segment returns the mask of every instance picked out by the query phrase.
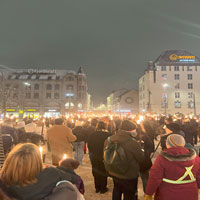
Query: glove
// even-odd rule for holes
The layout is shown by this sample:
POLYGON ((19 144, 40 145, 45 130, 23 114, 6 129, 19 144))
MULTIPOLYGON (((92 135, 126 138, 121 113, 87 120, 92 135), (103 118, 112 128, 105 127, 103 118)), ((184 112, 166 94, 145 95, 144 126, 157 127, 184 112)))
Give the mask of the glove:
POLYGON ((144 200, 152 200, 152 195, 145 195, 145 196, 144 200))

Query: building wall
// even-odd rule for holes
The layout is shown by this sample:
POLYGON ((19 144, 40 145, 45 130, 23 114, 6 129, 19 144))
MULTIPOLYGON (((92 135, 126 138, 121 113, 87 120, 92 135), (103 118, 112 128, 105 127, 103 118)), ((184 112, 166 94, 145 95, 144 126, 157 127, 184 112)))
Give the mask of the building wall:
POLYGON ((139 80, 139 108, 140 112, 148 112, 150 111, 154 113, 168 113, 172 114, 177 113, 189 114, 194 113, 194 98, 196 103, 196 114, 200 114, 200 89, 199 85, 200 67, 200 62, 195 62, 194 64, 185 62, 175 63, 174 65, 169 62, 162 65, 158 62, 157 64, 155 61, 153 68, 148 68, 143 76, 139 80), (193 88, 189 89, 187 84, 192 84, 193 88), (188 76, 190 76, 191 80, 188 79, 188 76), (180 78, 177 80, 177 76, 180 78), (180 69, 177 71, 178 67, 180 69))
POLYGON ((33 113, 42 115, 46 113, 46 114, 53 115, 64 114, 68 112, 72 112, 80 110, 85 112, 87 109, 87 94, 88 88, 85 74, 83 72, 77 73, 71 71, 65 70, 56 70, 55 73, 42 73, 44 72, 32 73, 22 72, 18 70, 15 79, 13 74, 8 73, 5 81, 4 79, 5 86, 10 86, 4 90, 11 91, 9 95, 6 99, 6 105, 7 113, 11 113, 15 111, 17 114, 21 109, 27 114, 33 113), (27 75, 27 79, 20 79, 23 75, 27 75), (42 76, 46 76, 47 77, 41 80, 42 76), (35 87, 39 84, 39 88, 35 87), (31 84, 29 86, 24 84, 31 84))

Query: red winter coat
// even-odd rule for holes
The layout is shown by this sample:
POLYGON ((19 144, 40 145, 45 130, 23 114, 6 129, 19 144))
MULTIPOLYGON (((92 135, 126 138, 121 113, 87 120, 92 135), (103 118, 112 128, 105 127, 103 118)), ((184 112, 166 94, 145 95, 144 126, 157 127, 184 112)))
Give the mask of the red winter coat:
MULTIPOLYGON (((167 149, 162 152, 157 157, 150 171, 145 193, 148 195, 153 195, 155 192, 155 200, 198 200, 198 188, 200 188, 200 159, 192 149, 187 149, 183 147, 175 147, 173 148, 167 149), (196 178, 196 182, 181 184, 175 184, 164 182, 163 179, 164 178, 171 180, 177 180, 184 175, 186 171, 185 167, 189 167, 193 165, 192 172, 195 178, 196 178)), ((189 174, 184 180, 190 180, 189 174)))

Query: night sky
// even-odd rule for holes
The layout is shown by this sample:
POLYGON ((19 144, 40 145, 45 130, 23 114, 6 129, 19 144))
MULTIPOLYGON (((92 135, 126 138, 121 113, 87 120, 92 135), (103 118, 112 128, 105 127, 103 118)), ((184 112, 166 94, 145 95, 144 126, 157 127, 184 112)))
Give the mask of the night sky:
POLYGON ((87 76, 89 89, 89 92, 98 103, 103 102, 104 98, 114 90, 121 88, 127 88, 129 89, 138 87, 138 79, 143 73, 149 60, 154 60, 160 55, 162 51, 169 49, 184 49, 190 51, 196 56, 200 56, 200 0, 22 0, 0 0, 0 63, 9 67, 32 68, 36 67, 45 68, 53 68, 55 67, 76 70, 82 65, 87 76))

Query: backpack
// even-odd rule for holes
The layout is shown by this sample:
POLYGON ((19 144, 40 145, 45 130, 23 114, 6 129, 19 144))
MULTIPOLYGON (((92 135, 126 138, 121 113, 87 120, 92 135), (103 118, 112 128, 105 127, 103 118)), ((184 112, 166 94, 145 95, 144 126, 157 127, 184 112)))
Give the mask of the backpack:
POLYGON ((109 173, 114 174, 125 174, 129 168, 129 164, 130 164, 125 151, 121 144, 123 144, 129 141, 130 139, 127 140, 121 143, 117 142, 111 142, 110 137, 108 137, 108 143, 104 151, 104 164, 105 168, 109 173))

